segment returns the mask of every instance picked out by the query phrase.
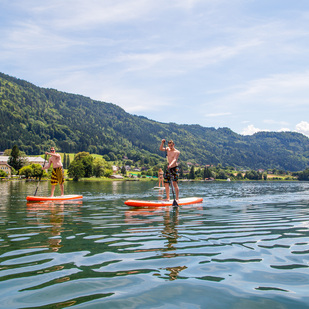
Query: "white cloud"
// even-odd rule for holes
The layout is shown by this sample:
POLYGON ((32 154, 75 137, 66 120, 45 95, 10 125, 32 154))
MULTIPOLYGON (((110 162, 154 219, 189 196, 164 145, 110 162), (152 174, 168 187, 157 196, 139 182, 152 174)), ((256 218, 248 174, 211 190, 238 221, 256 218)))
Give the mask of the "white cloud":
POLYGON ((263 131, 267 131, 269 130, 265 130, 254 127, 254 125, 250 125, 245 128, 243 130, 241 134, 244 135, 253 135, 255 133, 263 131))
POLYGON ((128 67, 126 71, 144 71, 152 68, 156 73, 167 75, 177 75, 191 72, 196 70, 200 70, 205 67, 223 62, 245 52, 246 49, 253 48, 259 44, 259 41, 254 40, 243 42, 237 42, 230 45, 223 45, 192 50, 186 47, 182 47, 170 45, 167 51, 148 52, 130 53, 123 53, 114 61, 122 63, 128 67))
MULTIPOLYGON (((301 133, 309 137, 309 122, 303 121, 302 121, 295 126, 295 131, 299 133, 301 133)), ((255 133, 263 131, 265 132, 269 131, 269 130, 257 128, 253 125, 249 125, 245 128, 244 128, 241 134, 244 135, 252 135, 255 133)), ((276 131, 279 132, 287 132, 291 131, 291 129, 286 127, 287 128, 282 128, 276 131)))
POLYGON ((279 132, 287 132, 292 131, 288 128, 282 128, 277 131, 279 132))
POLYGON ((148 91, 144 91, 141 89, 130 89, 122 87, 120 93, 118 87, 113 88, 112 86, 102 90, 99 99, 106 102, 111 102, 120 106, 128 112, 141 114, 143 112, 164 110, 164 107, 174 105, 168 98, 161 97, 157 94, 152 94, 148 91))
POLYGON ((305 121, 302 121, 296 125, 296 131, 305 135, 309 137, 309 123, 305 121))
POLYGON ((266 78, 263 78, 250 81, 243 86, 239 86, 240 91, 236 91, 230 95, 226 97, 225 102, 230 101, 237 101, 240 103, 252 106, 258 104, 259 107, 263 105, 269 106, 270 105, 282 108, 284 106, 294 107, 301 105, 308 105, 309 90, 308 86, 309 82, 309 70, 304 72, 298 72, 286 74, 278 74, 272 75, 266 78))
POLYGON ((218 117, 231 115, 231 114, 230 112, 227 112, 223 113, 215 113, 205 114, 206 117, 218 117))

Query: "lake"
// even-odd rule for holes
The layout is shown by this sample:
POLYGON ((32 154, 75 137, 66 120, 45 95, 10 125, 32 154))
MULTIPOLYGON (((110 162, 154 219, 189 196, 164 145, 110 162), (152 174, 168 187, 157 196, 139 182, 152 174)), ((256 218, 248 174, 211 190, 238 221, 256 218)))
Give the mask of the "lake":
MULTIPOLYGON (((256 308, 260 309, 309 308, 309 182, 180 182, 180 197, 199 196, 205 198, 202 204, 182 206, 176 211, 172 207, 136 209, 123 204, 126 199, 155 199, 163 197, 163 192, 153 189, 157 182, 65 182, 65 194, 84 194, 84 200, 62 203, 26 203, 26 196, 34 194, 37 183, 20 181, 0 182, 0 298, 3 308, 161 308, 230 308, 241 309, 256 308)), ((50 191, 49 182, 42 182, 39 187, 38 195, 48 195, 50 191)), ((57 187, 56 194, 60 194, 57 187)))

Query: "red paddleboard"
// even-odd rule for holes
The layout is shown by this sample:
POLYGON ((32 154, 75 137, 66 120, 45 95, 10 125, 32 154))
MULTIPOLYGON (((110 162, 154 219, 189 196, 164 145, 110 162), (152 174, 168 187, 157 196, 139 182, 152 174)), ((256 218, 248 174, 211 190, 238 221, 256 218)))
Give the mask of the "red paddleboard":
POLYGON ((81 195, 65 195, 63 196, 56 196, 52 197, 48 196, 27 196, 27 201, 63 201, 68 200, 81 199, 84 197, 81 195))
MULTIPOLYGON (((168 206, 172 206, 174 200, 165 201, 163 200, 156 200, 152 201, 148 200, 129 200, 125 201, 125 203, 126 205, 136 207, 155 207, 168 206)), ((189 197, 187 198, 181 198, 177 204, 180 206, 181 205, 188 205, 192 204, 199 203, 203 202, 203 198, 195 197, 189 197)))

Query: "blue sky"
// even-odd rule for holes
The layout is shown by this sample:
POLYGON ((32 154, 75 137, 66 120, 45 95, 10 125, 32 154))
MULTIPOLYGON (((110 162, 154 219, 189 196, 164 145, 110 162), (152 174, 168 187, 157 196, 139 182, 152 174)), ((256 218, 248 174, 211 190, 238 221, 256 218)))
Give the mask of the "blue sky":
POLYGON ((25 1, 0 0, 0 71, 40 86, 82 95, 98 100, 116 104, 132 114, 141 115, 160 122, 173 122, 181 124, 199 124, 206 127, 228 127, 240 134, 252 134, 258 131, 294 131, 309 135, 309 0, 161 0, 46 0, 29 0, 25 1))

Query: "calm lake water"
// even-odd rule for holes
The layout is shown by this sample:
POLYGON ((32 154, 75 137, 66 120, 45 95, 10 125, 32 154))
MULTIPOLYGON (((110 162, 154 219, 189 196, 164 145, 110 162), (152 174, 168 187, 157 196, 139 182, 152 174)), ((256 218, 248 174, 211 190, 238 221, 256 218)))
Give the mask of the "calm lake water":
MULTIPOLYGON (((15 308, 213 308, 260 309, 309 308, 309 182, 228 182, 212 183, 186 182, 180 183, 181 197, 200 196, 204 198, 203 204, 184 206, 175 212, 172 208, 146 209, 134 209, 123 204, 126 199, 156 199, 162 197, 162 192, 153 189, 155 182, 65 182, 65 194, 84 194, 84 201, 67 203, 27 203, 25 197, 33 194, 38 183, 14 182, 0 182, 0 308, 15 308)), ((40 183, 38 195, 48 195, 50 188, 48 182, 40 183)))

